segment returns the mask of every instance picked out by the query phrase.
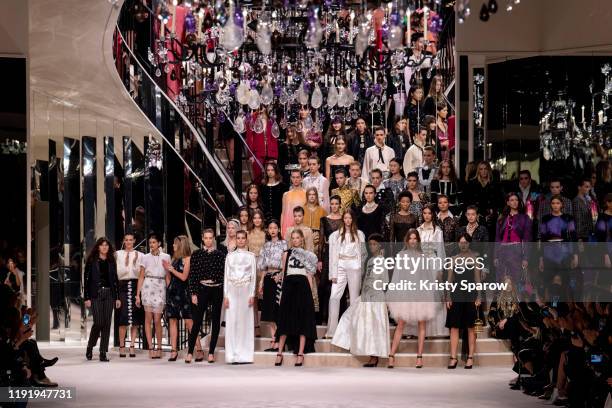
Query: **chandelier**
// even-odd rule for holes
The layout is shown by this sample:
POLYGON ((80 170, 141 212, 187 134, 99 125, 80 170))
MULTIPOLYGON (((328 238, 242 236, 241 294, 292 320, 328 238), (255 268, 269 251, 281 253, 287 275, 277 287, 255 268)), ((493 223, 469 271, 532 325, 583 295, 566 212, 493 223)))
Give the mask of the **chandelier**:
POLYGON ((589 91, 591 95, 590 118, 585 117, 585 105, 580 106, 580 122, 574 113, 577 108, 576 103, 562 91, 558 95, 558 100, 546 100, 540 104, 541 119, 540 124, 540 139, 544 160, 557 160, 569 158, 573 150, 583 150, 586 156, 590 156, 590 152, 593 144, 597 144, 606 149, 612 148, 611 130, 608 116, 610 109, 610 95, 612 91, 612 79, 610 75, 612 71, 610 64, 604 64, 601 69, 604 80, 603 88, 599 91, 595 91, 593 84, 589 85, 589 91))
POLYGON ((314 120, 305 124, 314 131, 321 131, 323 121, 335 117, 349 121, 364 113, 384 115, 388 92, 406 92, 405 69, 424 70, 425 78, 431 78, 432 72, 440 67, 443 57, 436 41, 444 29, 444 16, 452 16, 454 1, 424 0, 394 1, 376 7, 344 1, 270 1, 241 3, 231 0, 227 3, 220 1, 188 1, 163 4, 156 10, 151 10, 143 3, 135 2, 130 10, 136 20, 145 18, 148 13, 154 16, 156 39, 146 55, 154 75, 162 80, 164 76, 180 84, 174 99, 184 112, 202 118, 208 122, 229 120, 237 132, 242 133, 249 127, 256 131, 263 125, 255 120, 252 113, 265 108, 272 120, 272 134, 277 137, 291 121, 292 107, 301 106, 314 110, 314 120), (174 15, 179 7, 185 8, 184 31, 179 39, 174 15))

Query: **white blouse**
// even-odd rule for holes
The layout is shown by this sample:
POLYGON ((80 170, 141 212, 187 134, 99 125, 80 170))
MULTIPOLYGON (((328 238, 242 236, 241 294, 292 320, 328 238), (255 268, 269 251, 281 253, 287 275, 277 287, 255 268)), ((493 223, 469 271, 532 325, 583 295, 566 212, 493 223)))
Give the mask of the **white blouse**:
POLYGON ((256 276, 256 256, 251 252, 241 249, 237 249, 227 255, 225 263, 225 279, 224 292, 226 296, 230 285, 235 287, 248 286, 249 288, 249 293, 254 294, 255 290, 256 276))
POLYGON ((164 253, 160 250, 157 256, 150 253, 143 256, 141 261, 140 266, 144 267, 145 271, 145 277, 158 278, 165 278, 167 272, 166 271, 163 265, 164 260, 171 262, 171 258, 169 254, 164 253))
POLYGON ((423 224, 417 228, 421 239, 421 246, 425 254, 429 256, 433 256, 443 258, 445 258, 444 240, 442 230, 440 227, 436 226, 435 229, 433 227, 429 227, 425 228, 423 224))
POLYGON ((329 273, 330 279, 337 278, 338 268, 338 263, 340 259, 351 259, 359 262, 360 264, 364 262, 367 256, 367 252, 365 244, 365 234, 360 230, 357 231, 358 236, 358 240, 354 243, 350 234, 346 231, 344 241, 341 240, 340 230, 337 230, 332 233, 329 238, 329 273))
POLYGON ((141 265, 141 261, 145 255, 138 251, 134 250, 130 251, 122 250, 118 250, 116 253, 117 275, 119 280, 123 280, 138 279, 141 265), (126 263, 126 257, 127 259, 127 266, 126 263))

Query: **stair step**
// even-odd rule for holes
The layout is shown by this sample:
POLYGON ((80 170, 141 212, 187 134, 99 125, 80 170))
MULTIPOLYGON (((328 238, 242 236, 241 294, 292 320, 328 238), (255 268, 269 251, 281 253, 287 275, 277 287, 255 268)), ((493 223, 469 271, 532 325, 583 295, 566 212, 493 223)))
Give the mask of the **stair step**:
MULTIPOLYGON (((334 353, 336 352, 324 353, 318 352, 307 354, 304 360, 304 366, 309 367, 360 367, 368 360, 368 356, 359 357, 346 353, 334 353)), ((508 352, 504 353, 488 353, 484 352, 475 354, 474 363, 475 367, 482 366, 499 366, 508 367, 513 364, 512 353, 508 352)), ((438 353, 436 354, 429 354, 424 356, 423 363, 426 368, 444 368, 448 365, 449 359, 448 353, 438 353)), ((397 353, 395 356, 395 368, 407 367, 413 368, 416 362, 416 354, 412 353, 397 353)), ((254 365, 273 366, 277 353, 256 351, 254 357, 254 365)), ((284 366, 292 366, 294 362, 294 356, 290 353, 284 353, 285 359, 284 366)), ((220 362, 224 361, 224 350, 218 349, 216 353, 216 359, 220 362)), ((382 368, 386 366, 386 359, 382 359, 380 363, 382 368)), ((463 365, 460 361, 459 368, 463 365)))
MULTIPOLYGON (((508 352, 508 346, 504 341, 491 338, 477 340, 476 348, 478 352, 487 353, 501 353, 508 352)), ((441 354, 448 353, 449 347, 449 339, 426 339, 424 346, 424 354, 441 354)), ((315 350, 319 353, 345 353, 348 351, 332 344, 330 339, 318 339, 315 343, 315 350)), ((417 339, 401 339, 398 351, 400 353, 417 353, 417 339)), ((260 338, 255 338, 255 351, 263 351, 270 347, 271 337, 262 337, 260 338)), ((217 344, 220 348, 225 346, 225 337, 220 334, 217 344)), ((203 347, 207 348, 211 337, 207 336, 203 342, 203 347)), ((459 348, 461 350, 461 341, 459 348)))

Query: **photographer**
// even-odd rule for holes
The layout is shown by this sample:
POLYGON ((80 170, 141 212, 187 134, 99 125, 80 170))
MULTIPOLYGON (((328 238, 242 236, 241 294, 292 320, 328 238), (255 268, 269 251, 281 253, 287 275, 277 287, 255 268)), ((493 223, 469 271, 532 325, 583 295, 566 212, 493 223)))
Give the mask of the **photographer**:
POLYGON ((42 357, 39 351, 36 340, 32 339, 33 327, 36 323, 37 313, 31 309, 19 308, 19 299, 16 293, 8 286, 2 284, 0 296, 0 308, 3 318, 0 330, 0 377, 2 385, 52 387, 56 387, 57 383, 52 382, 45 374, 45 368, 53 365, 57 362, 57 358, 49 360, 42 357))

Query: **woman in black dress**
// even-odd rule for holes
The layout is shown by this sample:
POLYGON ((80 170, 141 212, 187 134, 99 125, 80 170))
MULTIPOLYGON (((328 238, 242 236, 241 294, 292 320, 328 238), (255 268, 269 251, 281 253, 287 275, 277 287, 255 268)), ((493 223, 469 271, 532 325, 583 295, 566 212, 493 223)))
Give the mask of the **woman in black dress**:
POLYGON ((390 220, 390 242, 403 242, 407 232, 411 229, 416 229, 418 226, 418 218, 409 211, 412 200, 412 194, 407 191, 403 191, 398 195, 399 206, 399 210, 391 215, 390 220))
MULTIPOLYGON (((170 357, 167 361, 176 361, 178 356, 178 320, 182 318, 185 323, 185 328, 189 334, 193 323, 189 298, 187 287, 187 282, 190 271, 190 260, 191 250, 188 237, 184 235, 180 235, 174 239, 173 246, 173 255, 171 264, 163 260, 164 267, 169 273, 166 278, 167 289, 166 290, 166 305, 165 309, 166 317, 169 323, 169 329, 170 341, 172 348, 170 357)), ((201 345, 197 344, 200 346, 197 352, 202 353, 201 345)), ((198 356, 197 359, 203 359, 203 356, 198 356)))
POLYGON ((309 149, 302 137, 302 132, 297 132, 295 126, 290 126, 287 130, 286 135, 286 139, 284 143, 280 144, 279 148, 278 163, 278 167, 281 172, 284 183, 288 186, 290 179, 290 170, 299 168, 298 155, 300 151, 309 149))
POLYGON ((288 189, 287 185, 282 180, 277 164, 273 162, 268 162, 265 166, 265 175, 264 175, 261 187, 261 201, 265 218, 268 221, 272 219, 280 220, 282 209, 282 196, 288 189))
POLYGON ((469 369, 473 368, 473 358, 475 350, 476 336, 474 329, 474 323, 478 316, 478 308, 481 302, 480 293, 477 291, 471 291, 463 290, 461 283, 463 281, 470 283, 480 283, 480 271, 476 259, 478 254, 470 249, 470 244, 473 238, 467 233, 460 236, 458 240, 459 253, 453 257, 453 265, 468 265, 467 259, 471 259, 470 263, 474 267, 466 267, 459 269, 459 267, 448 269, 448 282, 453 282, 458 283, 457 289, 446 296, 447 315, 446 326, 450 331, 450 360, 448 368, 453 370, 457 365, 457 350, 458 346, 460 329, 468 329, 468 355, 464 368, 469 369))
POLYGON ((336 115, 332 120, 330 125, 325 135, 323 145, 321 148, 324 158, 332 156, 335 152, 336 148, 336 141, 338 137, 345 138, 346 134, 345 131, 345 127, 340 117, 336 115))
POLYGON ((337 195, 330 197, 330 213, 326 216, 321 218, 320 223, 320 240, 318 248, 318 269, 320 273, 318 288, 319 300, 319 315, 317 319, 318 322, 327 322, 328 316, 328 307, 331 288, 331 283, 329 279, 329 237, 334 231, 338 230, 342 222, 341 205, 341 198, 337 195))
POLYGON ((287 343, 297 357, 295 366, 303 366, 304 353, 314 352, 314 343, 317 337, 314 305, 312 293, 313 278, 317 265, 317 256, 311 252, 303 249, 304 243, 304 235, 300 229, 295 229, 291 234, 291 247, 283 256, 283 283, 279 311, 277 334, 279 338, 279 351, 274 366, 282 366, 283 358, 282 350, 287 343))
POLYGON ((339 169, 345 169, 345 174, 349 174, 350 165, 354 160, 354 158, 346 152, 347 146, 346 140, 344 136, 339 136, 335 138, 334 153, 325 159, 325 176, 330 182, 329 192, 338 187, 335 177, 336 171, 339 169))
POLYGON ((385 214, 382 206, 381 206, 375 202, 376 190, 374 186, 369 185, 365 187, 363 195, 365 201, 358 213, 358 229, 362 231, 366 238, 375 233, 385 236, 385 214))
POLYGON ((258 184, 250 184, 246 190, 246 206, 252 219, 254 212, 259 210, 263 212, 263 206, 260 192, 258 184))

